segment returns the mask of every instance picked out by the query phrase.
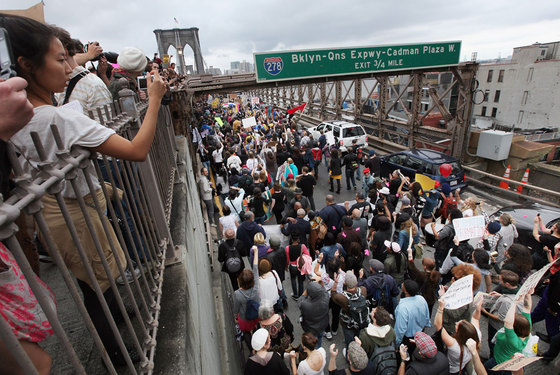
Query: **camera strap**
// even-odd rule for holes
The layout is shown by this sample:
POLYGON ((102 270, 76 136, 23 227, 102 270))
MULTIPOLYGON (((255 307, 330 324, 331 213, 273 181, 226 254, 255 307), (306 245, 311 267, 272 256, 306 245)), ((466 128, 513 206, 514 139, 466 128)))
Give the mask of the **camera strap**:
POLYGON ((65 93, 65 97, 63 103, 63 104, 67 104, 71 95, 72 92, 79 80, 84 77, 90 72, 86 71, 80 73, 71 79, 69 80, 67 88, 65 93))

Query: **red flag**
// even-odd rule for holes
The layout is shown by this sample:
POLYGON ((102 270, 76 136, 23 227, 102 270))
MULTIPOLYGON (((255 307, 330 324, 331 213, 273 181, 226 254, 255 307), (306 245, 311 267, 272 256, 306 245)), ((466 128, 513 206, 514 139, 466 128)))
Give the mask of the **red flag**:
POLYGON ((300 105, 293 108, 287 110, 288 115, 289 114, 292 114, 299 110, 303 111, 307 103, 304 103, 300 105))

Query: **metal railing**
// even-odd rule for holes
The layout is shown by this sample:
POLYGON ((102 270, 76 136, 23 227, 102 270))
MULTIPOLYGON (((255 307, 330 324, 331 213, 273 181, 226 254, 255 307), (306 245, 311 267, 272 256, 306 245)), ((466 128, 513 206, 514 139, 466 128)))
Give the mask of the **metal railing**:
MULTIPOLYGON (((153 367, 165 265, 168 260, 176 259, 169 231, 169 224, 176 166, 177 149, 169 109, 163 105, 159 113, 155 139, 146 161, 139 163, 109 158, 79 147, 65 149, 56 124, 51 125, 52 138, 42 139, 35 133, 30 133, 41 160, 37 168, 30 173, 25 172, 14 145, 9 144, 9 154, 14 174, 13 181, 16 187, 5 200, 0 199, 0 239, 13 255, 51 325, 64 353, 60 357, 67 360, 57 366, 70 365, 73 373, 85 374, 86 362, 99 355, 110 374, 117 374, 115 368, 100 333, 99 316, 94 316, 82 299, 78 286, 84 291, 83 284, 88 284, 100 307, 129 373, 151 374, 153 367), (15 235, 19 229, 15 223, 22 214, 34 218, 37 237, 52 258, 59 273, 56 277, 63 280, 53 292, 61 297, 69 293, 73 301, 69 302, 89 332, 95 348, 80 356, 75 349, 80 339, 73 338, 67 323, 62 318, 64 312, 57 312, 50 302, 50 298, 35 276, 31 265, 15 235), (49 142, 56 143, 58 150, 56 158, 48 161, 43 146, 49 142), (139 364, 134 364, 125 341, 131 344, 140 357, 139 364), (77 178, 85 179, 89 193, 84 197, 79 191, 77 178), (62 185, 68 186, 76 195, 75 199, 62 197, 62 185), (78 260, 78 265, 68 262, 68 254, 78 260), (84 241, 84 231, 91 235, 91 243, 84 241), (121 287, 116 284, 117 275, 125 281, 121 287), (63 228, 54 226, 54 218, 61 222, 63 228), (107 300, 108 293, 114 294, 114 302, 107 300), (96 189, 95 178, 99 181, 101 189, 96 189)), ((132 139, 137 133, 147 107, 147 103, 137 103, 134 94, 129 89, 112 107, 100 109, 110 120, 104 124, 125 138, 132 139)), ((38 373, 4 319, 0 317, 0 337, 27 374, 38 373)))

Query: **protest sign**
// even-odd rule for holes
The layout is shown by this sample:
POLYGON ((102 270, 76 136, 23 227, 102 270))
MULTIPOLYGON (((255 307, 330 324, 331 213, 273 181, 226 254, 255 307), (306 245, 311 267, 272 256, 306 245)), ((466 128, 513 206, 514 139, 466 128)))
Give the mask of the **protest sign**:
POLYGON ((255 117, 250 117, 242 120, 243 126, 245 128, 250 128, 257 125, 255 117))
POLYGON ((223 122, 221 118, 219 117, 215 117, 216 122, 221 126, 223 126, 223 122))
POLYGON ((519 290, 516 295, 516 298, 527 293, 532 289, 537 286, 540 280, 544 274, 548 271, 551 266, 555 264, 557 260, 546 265, 536 272, 529 276, 525 282, 524 282, 519 290))
POLYGON ((491 309, 499 297, 499 295, 491 295, 487 293, 482 292, 478 292, 474 298, 474 301, 478 301, 481 297, 483 299, 482 306, 483 309, 489 310, 491 309))
POLYGON ((465 218, 453 219, 453 226, 459 241, 462 241, 468 239, 480 237, 484 234, 485 228, 485 224, 484 217, 480 215, 480 216, 469 217, 465 218))
POLYGON ((520 357, 516 358, 513 358, 507 361, 497 365, 490 370, 494 371, 516 371, 536 361, 541 359, 543 357, 520 357))
POLYGON ((257 106, 260 102, 259 98, 257 97, 252 97, 251 101, 252 103, 253 104, 257 104, 257 106))
POLYGON ((429 177, 422 174, 416 173, 415 176, 415 181, 419 182, 422 188, 422 190, 427 191, 431 190, 435 188, 435 180, 434 180, 429 177))
POLYGON ((473 275, 471 274, 461 278, 453 283, 446 292, 444 296, 445 302, 445 308, 450 310, 457 309, 470 303, 473 301, 473 292, 472 288, 473 284, 473 275))

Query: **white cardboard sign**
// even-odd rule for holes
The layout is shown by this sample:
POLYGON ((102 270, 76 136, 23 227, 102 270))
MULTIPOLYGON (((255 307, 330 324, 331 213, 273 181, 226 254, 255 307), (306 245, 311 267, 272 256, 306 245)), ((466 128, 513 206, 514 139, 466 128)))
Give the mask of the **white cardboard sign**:
POLYGON ((538 285, 538 283, 544 274, 548 271, 550 267, 556 263, 556 260, 546 265, 536 272, 529 276, 525 282, 522 285, 519 290, 516 294, 516 297, 523 295, 529 292, 530 290, 538 285))
POLYGON ((484 217, 480 215, 480 216, 469 217, 465 218, 453 219, 453 225, 454 229, 459 241, 462 241, 468 239, 482 237, 484 233, 485 229, 485 222, 484 217))
POLYGON ((452 310, 457 309, 470 303, 473 301, 473 275, 471 274, 461 278, 453 283, 446 292, 444 296, 445 302, 445 308, 452 310))
POLYGON ((255 117, 250 117, 242 120, 243 127, 246 128, 250 128, 257 125, 255 117))
POLYGON ((517 358, 515 357, 507 361, 497 365, 491 371, 516 371, 532 363, 541 359, 543 357, 519 357, 517 358))

